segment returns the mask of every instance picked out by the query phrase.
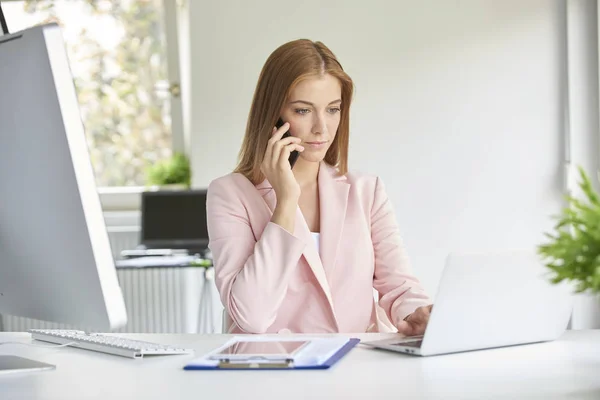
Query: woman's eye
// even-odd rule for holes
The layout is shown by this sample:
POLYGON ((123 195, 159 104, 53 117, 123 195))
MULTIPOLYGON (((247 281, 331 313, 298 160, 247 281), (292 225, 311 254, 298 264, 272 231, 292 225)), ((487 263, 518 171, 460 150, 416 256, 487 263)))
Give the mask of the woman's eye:
POLYGON ((329 111, 331 114, 334 114, 341 111, 341 109, 336 107, 337 108, 330 108, 329 111))
POLYGON ((295 112, 299 114, 305 114, 309 112, 309 110, 307 109, 296 109, 295 112))

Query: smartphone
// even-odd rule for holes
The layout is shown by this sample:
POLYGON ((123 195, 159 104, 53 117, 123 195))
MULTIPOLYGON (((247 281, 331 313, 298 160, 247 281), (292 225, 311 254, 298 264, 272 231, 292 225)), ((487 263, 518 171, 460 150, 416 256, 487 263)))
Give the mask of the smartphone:
MULTIPOLYGON (((295 150, 293 151, 292 151, 289 157, 289 159, 290 167, 293 168, 299 156, 299 152, 295 150)), ((278 129, 282 127, 284 123, 284 121, 280 118, 279 118, 276 124, 276 128, 278 129)), ((282 135, 282 139, 291 136, 289 130, 282 135)))

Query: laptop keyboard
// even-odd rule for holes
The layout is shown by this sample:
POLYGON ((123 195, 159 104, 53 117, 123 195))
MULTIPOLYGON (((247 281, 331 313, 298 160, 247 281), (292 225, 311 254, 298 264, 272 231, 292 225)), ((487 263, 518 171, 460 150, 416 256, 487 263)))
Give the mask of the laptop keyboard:
POLYGON ((396 345, 408 347, 413 347, 417 348, 421 347, 422 341, 423 340, 417 340, 415 341, 398 342, 393 344, 396 345))
POLYGON ((421 347, 423 339, 423 335, 417 335, 419 336, 414 336, 406 337, 397 342, 396 342, 391 345, 398 346, 402 346, 418 348, 421 347))

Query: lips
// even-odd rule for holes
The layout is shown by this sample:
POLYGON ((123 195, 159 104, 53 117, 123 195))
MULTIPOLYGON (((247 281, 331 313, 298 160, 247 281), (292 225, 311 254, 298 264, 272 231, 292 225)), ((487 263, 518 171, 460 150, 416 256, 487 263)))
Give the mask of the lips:
POLYGON ((306 148, 310 149, 317 150, 321 149, 326 148, 328 142, 326 141, 313 141, 309 142, 305 142, 301 144, 306 148))

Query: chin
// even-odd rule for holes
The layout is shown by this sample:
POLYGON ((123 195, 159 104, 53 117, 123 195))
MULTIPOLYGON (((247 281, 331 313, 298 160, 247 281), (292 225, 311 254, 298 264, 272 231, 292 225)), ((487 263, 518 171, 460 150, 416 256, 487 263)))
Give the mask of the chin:
POLYGON ((308 156, 301 155, 300 158, 301 158, 306 162, 313 162, 318 163, 324 160, 325 156, 325 154, 321 155, 317 155, 316 154, 312 155, 306 155, 308 156))
POLYGON ((325 159, 327 152, 329 148, 325 149, 321 149, 320 151, 306 151, 306 150, 302 153, 300 155, 300 159, 301 158, 305 161, 309 162, 313 162, 317 163, 322 161, 325 159))

